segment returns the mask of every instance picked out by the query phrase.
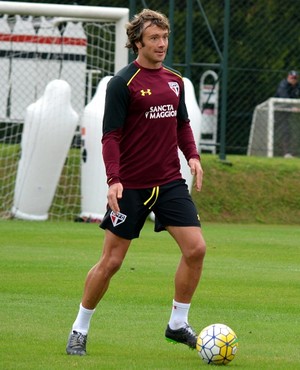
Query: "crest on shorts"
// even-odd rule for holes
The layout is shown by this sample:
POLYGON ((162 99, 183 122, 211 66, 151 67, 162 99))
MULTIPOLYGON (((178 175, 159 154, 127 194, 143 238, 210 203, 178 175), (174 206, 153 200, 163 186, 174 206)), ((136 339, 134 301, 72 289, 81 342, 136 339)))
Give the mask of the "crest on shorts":
POLYGON ((127 217, 127 215, 120 213, 121 212, 116 213, 112 211, 111 210, 110 216, 113 226, 115 227, 119 225, 125 221, 127 217))
POLYGON ((174 93, 175 93, 178 98, 179 95, 179 84, 176 82, 168 82, 169 86, 174 93))

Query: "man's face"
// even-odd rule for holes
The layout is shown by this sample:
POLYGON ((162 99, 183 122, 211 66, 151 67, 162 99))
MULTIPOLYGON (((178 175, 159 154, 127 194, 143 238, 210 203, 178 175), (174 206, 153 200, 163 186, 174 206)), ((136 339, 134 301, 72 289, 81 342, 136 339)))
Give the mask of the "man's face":
POLYGON ((297 84, 298 80, 298 76, 294 75, 288 75, 288 78, 287 79, 289 83, 293 85, 297 84))
POLYGON ((145 29, 144 27, 142 42, 137 42, 138 52, 138 58, 140 62, 148 64, 149 68, 154 67, 154 68, 161 64, 165 58, 167 53, 168 45, 169 32, 155 25, 145 24, 145 29))

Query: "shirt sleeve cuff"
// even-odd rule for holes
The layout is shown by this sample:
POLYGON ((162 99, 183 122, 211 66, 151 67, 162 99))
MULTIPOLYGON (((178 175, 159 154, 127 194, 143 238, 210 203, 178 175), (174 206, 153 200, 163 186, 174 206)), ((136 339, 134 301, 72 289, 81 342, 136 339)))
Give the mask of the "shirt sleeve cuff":
POLYGON ((107 179, 107 184, 110 186, 116 183, 119 183, 120 181, 121 180, 117 177, 112 177, 107 179))

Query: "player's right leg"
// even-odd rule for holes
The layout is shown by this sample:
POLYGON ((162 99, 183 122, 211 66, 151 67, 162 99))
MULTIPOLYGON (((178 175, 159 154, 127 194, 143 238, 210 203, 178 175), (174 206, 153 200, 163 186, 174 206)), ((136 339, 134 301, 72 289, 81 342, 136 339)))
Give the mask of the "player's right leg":
POLYGON ((85 284, 84 295, 83 293, 82 304, 86 309, 94 309, 105 293, 108 287, 111 278, 120 268, 130 245, 131 241, 120 237, 114 234, 110 230, 105 230, 105 237, 102 255, 98 263, 88 272, 85 284))
POLYGON ((150 211, 143 204, 143 198, 148 198, 151 193, 151 189, 139 191, 132 189, 124 189, 122 198, 119 200, 120 212, 115 214, 109 207, 100 225, 105 231, 105 236, 102 255, 98 263, 91 269, 87 275, 82 302, 79 309, 78 315, 73 325, 66 350, 68 354, 81 355, 86 355, 86 345, 87 335, 91 318, 96 306, 107 290, 111 278, 120 268, 130 245, 132 239, 139 237, 139 234, 150 211))
POLYGON ((79 311, 70 333, 66 349, 67 354, 72 355, 86 355, 86 350, 87 334, 88 332, 91 318, 97 305, 107 290, 112 277, 120 268, 125 257, 131 242, 131 240, 122 238, 114 234, 110 231, 106 229, 102 255, 99 261, 88 273, 86 278, 83 296, 79 311))

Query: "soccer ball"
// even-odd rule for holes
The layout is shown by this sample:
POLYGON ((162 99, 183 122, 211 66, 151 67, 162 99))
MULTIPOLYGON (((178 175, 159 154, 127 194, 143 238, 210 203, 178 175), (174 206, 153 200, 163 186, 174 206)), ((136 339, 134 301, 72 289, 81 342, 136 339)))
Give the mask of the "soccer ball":
POLYGON ((234 359, 236 353, 238 348, 238 340, 236 335, 232 329, 226 325, 217 323, 218 324, 213 324, 206 327, 201 331, 198 337, 196 346, 198 353, 202 360, 208 364, 223 365, 227 364, 234 359))

